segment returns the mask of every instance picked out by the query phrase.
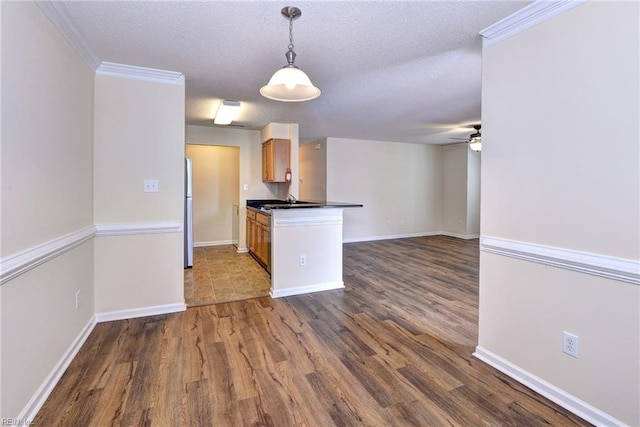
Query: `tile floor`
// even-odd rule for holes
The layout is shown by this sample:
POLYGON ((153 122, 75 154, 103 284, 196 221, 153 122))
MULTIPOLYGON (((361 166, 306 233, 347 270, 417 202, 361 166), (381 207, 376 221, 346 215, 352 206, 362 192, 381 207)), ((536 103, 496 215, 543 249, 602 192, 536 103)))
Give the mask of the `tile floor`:
POLYGON ((192 307, 260 297, 269 295, 270 285, 270 278, 266 271, 247 253, 237 253, 235 246, 231 245, 194 248, 194 263, 193 268, 184 270, 184 295, 187 306, 192 307))

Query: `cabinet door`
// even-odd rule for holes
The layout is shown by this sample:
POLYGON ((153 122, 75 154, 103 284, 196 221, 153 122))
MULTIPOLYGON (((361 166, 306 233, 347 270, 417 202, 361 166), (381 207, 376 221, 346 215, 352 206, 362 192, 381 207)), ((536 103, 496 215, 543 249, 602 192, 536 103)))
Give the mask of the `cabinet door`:
POLYGON ((256 248, 256 255, 259 260, 263 263, 265 262, 265 257, 263 252, 264 248, 264 243, 263 245, 264 237, 264 228, 261 224, 257 223, 256 226, 257 231, 256 248))
POLYGON ((246 225, 246 239, 247 247, 249 251, 253 252, 253 245, 254 241, 253 237, 254 231, 254 223, 251 219, 247 218, 246 225))
POLYGON ((259 243, 260 249, 260 258, 264 265, 268 267, 269 261, 269 227, 261 224, 258 224, 259 228, 260 239, 259 243))
POLYGON ((286 182, 285 175, 288 168, 290 168, 290 140, 286 139, 271 139, 263 143, 262 148, 262 152, 263 156, 262 161, 263 170, 262 172, 263 182, 286 182))
POLYGON ((273 149, 272 160, 273 164, 272 168, 273 180, 275 182, 286 182, 285 178, 286 172, 290 167, 290 140, 286 139, 273 139, 273 149))
POLYGON ((264 264, 267 266, 269 265, 269 256, 270 256, 269 252, 270 238, 270 234, 268 226, 261 225, 262 232, 261 249, 261 253, 264 264))
POLYGON ((271 141, 268 141, 262 144, 262 178, 263 182, 273 181, 273 145, 271 141))
POLYGON ((247 248, 250 252, 251 249, 250 234, 250 221, 248 217, 246 220, 246 244, 247 248))

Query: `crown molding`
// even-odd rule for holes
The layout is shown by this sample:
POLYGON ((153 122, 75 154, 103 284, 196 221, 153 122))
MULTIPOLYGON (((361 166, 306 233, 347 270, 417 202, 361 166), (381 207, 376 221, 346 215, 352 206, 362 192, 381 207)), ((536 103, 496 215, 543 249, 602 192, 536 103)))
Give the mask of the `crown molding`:
POLYGON ((97 56, 86 43, 73 23, 66 11, 63 2, 53 1, 48 1, 36 0, 35 2, 44 14, 53 24, 67 40, 85 63, 92 71, 96 71, 100 63, 100 61, 97 56))
POLYGON ((96 75, 138 80, 179 85, 184 85, 184 75, 179 72, 169 71, 123 64, 107 62, 102 62, 96 70, 96 75))
POLYGON ((550 19, 562 13, 586 2, 588 0, 538 0, 479 32, 483 39, 483 47, 487 47, 499 42, 540 23, 550 19))
POLYGON ((178 72, 155 69, 108 62, 101 62, 98 57, 84 40, 73 21, 69 16, 66 10, 63 2, 54 1, 34 0, 44 14, 53 24, 67 40, 88 67, 98 75, 155 82, 184 85, 184 75, 178 72))

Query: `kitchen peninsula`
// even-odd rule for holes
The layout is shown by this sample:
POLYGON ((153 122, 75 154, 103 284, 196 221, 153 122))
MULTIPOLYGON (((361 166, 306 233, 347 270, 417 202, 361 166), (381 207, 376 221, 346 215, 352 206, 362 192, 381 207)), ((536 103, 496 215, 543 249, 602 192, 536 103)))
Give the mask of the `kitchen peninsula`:
POLYGON ((271 297, 275 298, 333 289, 343 288, 342 267, 343 208, 363 207, 361 204, 318 201, 247 200, 247 245, 253 256, 271 272, 271 297), (254 236, 252 229, 263 235, 254 236), (262 228, 253 224, 262 224, 262 228))

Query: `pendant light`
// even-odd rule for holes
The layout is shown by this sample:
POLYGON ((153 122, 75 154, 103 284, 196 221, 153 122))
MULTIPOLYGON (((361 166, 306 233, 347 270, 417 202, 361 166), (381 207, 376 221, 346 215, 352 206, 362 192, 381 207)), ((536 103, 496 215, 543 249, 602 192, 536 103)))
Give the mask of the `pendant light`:
POLYGON ((307 75, 298 67, 294 63, 296 54, 293 50, 293 21, 301 16, 301 11, 298 7, 289 6, 282 8, 281 13, 285 18, 289 20, 289 41, 288 50, 285 55, 287 59, 288 64, 275 72, 266 86, 264 86, 260 89, 260 93, 267 98, 279 101, 288 102, 299 102, 311 100, 317 98, 321 92, 318 88, 314 86, 307 75))

